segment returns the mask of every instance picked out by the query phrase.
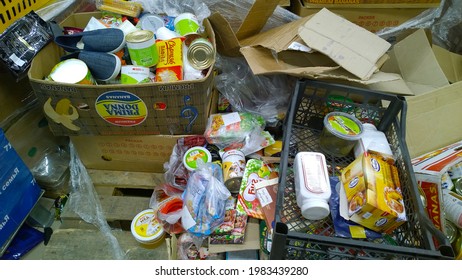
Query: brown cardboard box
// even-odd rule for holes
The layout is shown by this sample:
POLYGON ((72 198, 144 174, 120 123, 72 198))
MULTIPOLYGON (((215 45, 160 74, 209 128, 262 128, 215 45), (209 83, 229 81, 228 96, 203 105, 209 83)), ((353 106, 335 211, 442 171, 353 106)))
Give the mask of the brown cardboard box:
POLYGON ((20 114, 25 110, 28 104, 30 104, 36 100, 35 96, 27 78, 17 81, 15 79, 11 74, 6 67, 0 65, 0 126, 4 129, 8 128, 12 123, 13 119, 20 114))
MULTIPOLYGON (((333 12, 362 27, 374 33, 386 27, 394 27, 400 25, 408 20, 414 18, 423 12, 428 8, 390 8, 392 7, 384 8, 373 8, 369 7, 365 9, 354 8, 350 7, 333 7, 325 5, 316 5, 326 7, 333 12)), ((290 8, 292 12, 303 17, 314 14, 320 11, 323 7, 315 7, 311 6, 307 7, 301 0, 293 0, 290 8)))
MULTIPOLYGON (((71 136, 80 135, 129 135, 136 134, 140 135, 171 134, 177 135, 186 134, 202 134, 206 126, 211 105, 213 82, 213 71, 209 71, 204 79, 189 81, 181 81, 173 83, 153 83, 134 85, 123 85, 119 84, 107 85, 72 85, 43 80, 57 63, 63 54, 63 50, 55 44, 51 43, 39 52, 33 61, 28 75, 32 86, 41 104, 45 104, 51 97, 51 108, 55 107, 58 101, 66 98, 70 99, 74 116, 77 112, 78 119, 73 119, 72 124, 66 126, 48 116, 50 127, 54 134, 71 136), (134 110, 108 111, 105 106, 109 102, 110 106, 116 108, 129 106, 134 110), (127 103, 123 98, 129 98, 132 102, 127 103)), ((84 27, 92 16, 99 17, 100 13, 80 13, 71 15, 60 25, 69 26, 84 27)), ((206 19, 204 23, 209 37, 214 43, 214 32, 206 19)))
POLYGON ((438 7, 442 0, 302 0, 306 8, 319 8, 323 7, 330 8, 425 8, 438 7))
MULTIPOLYGON (((164 163, 169 161, 174 146, 179 138, 184 137, 181 135, 152 135, 98 136, 83 135, 79 136, 71 136, 70 139, 84 166, 88 169, 123 171, 142 172, 164 173, 164 163)), ((217 112, 217 106, 218 93, 215 89, 212 94, 212 98, 211 102, 216 105, 211 107, 208 116, 217 112)))

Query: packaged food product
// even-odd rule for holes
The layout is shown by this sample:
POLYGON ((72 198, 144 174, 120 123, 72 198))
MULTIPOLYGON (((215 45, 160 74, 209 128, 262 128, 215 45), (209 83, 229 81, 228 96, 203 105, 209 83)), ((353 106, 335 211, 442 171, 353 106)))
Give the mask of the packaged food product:
POLYGON ((133 219, 131 223, 131 232, 135 239, 140 243, 149 247, 157 245, 164 237, 165 233, 161 224, 157 220, 153 209, 146 209, 136 215, 133 219))
POLYGON ((363 133, 363 127, 360 121, 352 115, 341 112, 331 112, 324 117, 324 127, 320 136, 320 146, 323 151, 334 156, 343 157, 348 155, 362 135, 363 133))
POLYGON ((396 166, 392 165, 392 160, 379 154, 369 153, 365 153, 354 161, 348 166, 342 170, 341 179, 342 180, 343 194, 346 198, 346 203, 341 204, 342 209, 341 213, 344 218, 355 222, 374 231, 388 233, 392 231, 402 224, 407 220, 403 196, 396 166))
POLYGON ((155 66, 159 60, 159 56, 155 41, 154 32, 147 30, 138 30, 127 34, 126 38, 126 42, 131 61, 135 66, 151 67, 155 66))
POLYGON ((168 40, 158 40, 156 43, 157 49, 159 56, 159 60, 156 67, 156 82, 172 82, 176 81, 183 80, 183 69, 182 38, 173 38, 168 40))
POLYGON ((364 130, 360 139, 356 143, 354 147, 354 154, 356 158, 361 154, 369 150, 381 153, 381 154, 393 156, 391 149, 385 134, 377 129, 373 124, 367 123, 362 124, 364 130))
POLYGON ((260 204, 256 196, 255 185, 259 182, 270 179, 274 178, 278 178, 278 172, 269 165, 260 160, 254 159, 250 159, 247 163, 245 169, 240 188, 237 205, 237 209, 239 213, 246 213, 248 216, 260 219, 264 219, 265 217, 260 204))

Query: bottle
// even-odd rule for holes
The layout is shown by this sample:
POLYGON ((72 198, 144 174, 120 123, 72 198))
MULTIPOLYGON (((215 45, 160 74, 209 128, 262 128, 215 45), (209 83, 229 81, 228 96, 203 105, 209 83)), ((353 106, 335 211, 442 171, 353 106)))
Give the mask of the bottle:
POLYGON ((328 202, 331 195, 331 190, 325 157, 322 153, 312 152, 300 152, 296 154, 294 166, 295 189, 297 205, 300 207, 302 216, 310 220, 320 220, 325 218, 329 215, 330 211, 328 202))
POLYGON ((385 135, 382 131, 378 131, 376 127, 372 124, 368 123, 363 123, 363 133, 361 136, 360 140, 356 142, 354 149, 355 159, 368 150, 372 150, 380 153, 386 155, 393 155, 388 141, 385 135))

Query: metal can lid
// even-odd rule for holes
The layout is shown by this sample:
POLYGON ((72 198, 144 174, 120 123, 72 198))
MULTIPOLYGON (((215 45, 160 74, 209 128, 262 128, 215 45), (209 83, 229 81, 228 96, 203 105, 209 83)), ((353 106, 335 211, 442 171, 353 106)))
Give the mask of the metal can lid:
POLYGON ((451 244, 455 242, 458 236, 458 230, 456 226, 451 222, 447 220, 445 222, 445 232, 448 239, 451 244))
POLYGON ((188 49, 187 54, 187 58, 192 67, 198 70, 203 70, 208 68, 214 63, 215 59, 215 51, 212 44, 206 39, 202 38, 198 38, 191 42, 188 49))
POLYGON ((154 38, 154 34, 152 31, 146 30, 139 30, 130 33, 126 35, 126 41, 130 43, 139 43, 144 42, 150 40, 154 38))
POLYGON ((462 177, 460 178, 459 178, 453 182, 454 186, 454 190, 457 194, 462 195, 462 177))

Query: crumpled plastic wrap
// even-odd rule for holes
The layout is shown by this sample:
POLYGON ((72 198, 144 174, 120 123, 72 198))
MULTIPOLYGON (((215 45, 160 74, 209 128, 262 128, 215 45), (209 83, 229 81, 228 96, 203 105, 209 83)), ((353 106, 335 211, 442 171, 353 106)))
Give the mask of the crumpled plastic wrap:
POLYGON ((222 71, 215 79, 215 85, 219 92, 228 100, 234 111, 243 112, 247 112, 259 115, 263 117, 268 125, 273 125, 278 123, 284 116, 287 111, 291 93, 295 84, 296 78, 288 75, 253 75, 251 70, 246 60, 243 57, 233 58, 217 55, 217 60, 216 67, 222 71))
POLYGON ((91 179, 85 167, 78 156, 72 141, 69 145, 71 158, 70 162, 71 182, 71 191, 69 200, 67 206, 71 210, 77 214, 85 221, 88 223, 94 224, 102 233, 107 239, 111 245, 113 257, 115 259, 125 259, 126 257, 124 251, 120 246, 116 237, 113 235, 103 212, 101 204, 91 179))

